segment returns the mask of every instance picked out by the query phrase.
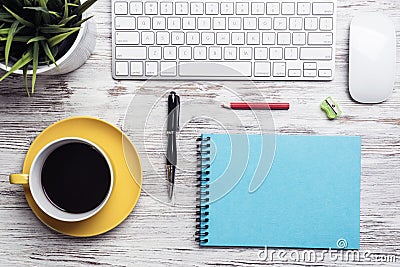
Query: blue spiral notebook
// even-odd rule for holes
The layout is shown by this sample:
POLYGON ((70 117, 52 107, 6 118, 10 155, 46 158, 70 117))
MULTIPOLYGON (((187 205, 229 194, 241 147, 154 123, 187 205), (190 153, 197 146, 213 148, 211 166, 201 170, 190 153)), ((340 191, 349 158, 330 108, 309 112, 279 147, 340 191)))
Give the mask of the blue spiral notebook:
POLYGON ((360 193, 361 137, 345 136, 254 135, 203 134, 200 139, 199 152, 202 167, 199 173, 199 188, 198 222, 196 235, 200 246, 233 246, 309 248, 359 249, 360 237, 360 193))

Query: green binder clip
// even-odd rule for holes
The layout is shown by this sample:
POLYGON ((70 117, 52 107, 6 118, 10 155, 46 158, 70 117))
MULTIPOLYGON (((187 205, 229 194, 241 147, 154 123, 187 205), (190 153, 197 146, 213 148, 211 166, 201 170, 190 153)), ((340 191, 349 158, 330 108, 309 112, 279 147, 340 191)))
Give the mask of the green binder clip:
POLYGON ((326 112, 327 115, 329 119, 334 119, 341 115, 342 113, 338 105, 331 97, 327 97, 321 104, 321 109, 326 112))

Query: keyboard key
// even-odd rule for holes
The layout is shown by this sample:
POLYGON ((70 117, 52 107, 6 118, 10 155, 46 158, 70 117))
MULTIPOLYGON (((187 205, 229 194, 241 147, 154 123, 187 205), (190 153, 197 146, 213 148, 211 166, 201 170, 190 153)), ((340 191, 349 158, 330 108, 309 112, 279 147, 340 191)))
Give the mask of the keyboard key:
POLYGON ((164 51, 163 56, 164 54, 164 59, 169 60, 175 60, 177 57, 177 48, 174 46, 166 46, 165 48, 164 46, 164 51))
POLYGON ((194 47, 193 52, 193 58, 196 60, 203 60, 207 59, 207 48, 203 46, 196 46, 198 47, 194 47))
POLYGON ((328 69, 320 69, 318 72, 319 77, 331 77, 332 75, 332 70, 328 69))
POLYGON ((314 32, 310 32, 308 35, 308 44, 311 45, 331 45, 333 42, 333 34, 331 33, 324 33, 314 32))
POLYGON ((316 2, 318 3, 313 3, 313 5, 312 10, 314 15, 332 15, 334 11, 334 5, 333 3, 323 2, 316 2))
POLYGON ((130 2, 130 14, 133 15, 142 15, 143 13, 143 6, 142 2, 138 2, 136 1, 134 2, 130 2))
POLYGON ((158 30, 165 30, 166 28, 166 21, 165 17, 153 17, 153 29, 158 30))
POLYGON ((333 30, 333 18, 329 17, 324 17, 320 18, 320 30, 325 31, 329 31, 333 30))
POLYGON ((186 41, 188 45, 196 45, 200 44, 200 33, 198 32, 188 32, 186 36, 186 41))
POLYGON ((251 14, 254 15, 264 15, 265 13, 265 4, 261 2, 252 2, 251 5, 251 14))
POLYGON ((133 46, 131 47, 116 47, 115 49, 115 53, 116 59, 120 59, 137 60, 146 59, 147 57, 146 47, 144 46, 133 46))
POLYGON ((192 51, 190 46, 183 46, 179 47, 179 59, 184 60, 188 60, 192 59, 192 51))
POLYGON ((145 72, 146 76, 154 76, 158 74, 158 63, 156 62, 146 62, 145 67, 145 72))
POLYGON ((216 30, 225 30, 226 28, 226 21, 224 17, 217 17, 213 18, 213 29, 216 30))
POLYGON ((192 2, 190 5, 190 13, 193 15, 202 15, 204 13, 204 9, 203 4, 202 2, 192 2))
POLYGON ((210 30, 211 28, 211 18, 209 17, 202 17, 198 18, 198 29, 201 30, 210 30))
POLYGON ((254 65, 254 76, 259 77, 267 77, 271 76, 271 63, 269 62, 255 62, 254 65))
POLYGON ((126 45, 130 44, 135 45, 139 44, 139 32, 121 32, 117 31, 116 33, 115 31, 115 43, 121 45, 126 45))
POLYGON ((130 64, 130 75, 135 76, 143 76, 143 63, 140 61, 132 61, 130 64))
POLYGON ((307 60, 331 60, 332 58, 332 48, 313 48, 304 47, 300 48, 300 59, 307 60))
POLYGON ((277 35, 277 44, 280 45, 289 45, 291 42, 291 36, 289 32, 279 32, 277 35))
POLYGON ((209 15, 218 15, 219 13, 219 3, 217 2, 208 2, 205 4, 206 8, 205 6, 206 14, 209 15))
POLYGON ((154 32, 148 31, 143 31, 142 33, 141 42, 142 44, 149 45, 154 44, 155 39, 154 34, 154 32))
POLYGON ((293 2, 283 2, 282 5, 282 15, 294 15, 295 13, 295 3, 293 2))
POLYGON ((160 5, 160 14, 163 15, 172 15, 173 13, 173 3, 171 2, 161 2, 160 5))
POLYGON ((259 18, 258 22, 258 26, 260 30, 268 30, 272 29, 272 18, 268 17, 269 18, 265 17, 260 17, 262 18, 259 18))
POLYGON ((283 49, 280 47, 271 47, 269 52, 270 56, 270 59, 275 60, 279 60, 283 58, 283 49))
POLYGON ((181 29, 181 21, 179 17, 170 17, 167 19, 168 29, 171 30, 177 30, 181 29))
POLYGON ((289 19, 289 30, 302 30, 303 22, 302 18, 300 17, 292 17, 290 18, 289 19))
POLYGON ((228 29, 231 30, 240 30, 241 28, 241 19, 238 17, 229 17, 228 20, 228 29))
POLYGON ((297 3, 297 14, 300 15, 309 15, 311 11, 311 4, 308 2, 301 2, 297 3))
POLYGON ((134 30, 135 28, 135 18, 133 17, 115 17, 115 29, 120 30, 134 30))
POLYGON ((156 2, 146 2, 145 5, 145 14, 148 15, 154 15, 158 14, 158 3, 156 2))
POLYGON ((117 15, 124 15, 128 14, 128 3, 126 2, 115 2, 114 5, 114 13, 117 15))
POLYGON ((264 15, 265 13, 265 4, 262 2, 252 2, 251 5, 251 14, 254 15, 264 15))
POLYGON ((231 60, 235 60, 237 57, 236 52, 237 54, 236 47, 225 47, 224 50, 224 59, 231 60))
POLYGON ((222 2, 221 5, 221 15, 233 15, 234 13, 234 3, 232 2, 222 2))
POLYGON ((254 50, 254 59, 257 60, 267 60, 268 58, 268 48, 264 47, 256 47, 254 50))
POLYGON ((165 31, 158 31, 156 34, 156 41, 158 45, 168 45, 170 42, 170 36, 169 32, 165 31))
POLYGON ((118 76, 127 76, 128 74, 128 62, 124 61, 117 61, 115 64, 115 74, 118 76))
POLYGON ((243 32, 234 32, 233 34, 232 32, 232 37, 231 41, 233 45, 244 45, 245 43, 245 33, 243 32))
POLYGON ((245 77, 251 77, 251 63, 247 61, 217 61, 215 62, 209 61, 205 62, 193 62, 181 63, 179 67, 179 74, 185 77, 189 76, 202 77, 238 77, 236 76, 245 77))
POLYGON ((285 60, 297 60, 298 58, 298 49, 295 47, 286 47, 284 51, 285 60))
POLYGON ((159 46, 150 46, 148 49, 148 51, 149 59, 154 60, 160 60, 161 58, 161 54, 162 48, 159 46))
POLYGON ((275 33, 271 32, 263 32, 262 37, 262 44, 265 45, 274 45, 275 43, 275 33))
POLYGON ((314 17, 308 17, 304 19, 304 29, 307 30, 317 30, 318 28, 318 19, 314 17))
POLYGON ((239 15, 248 15, 249 13, 249 3, 245 2, 237 2, 236 5, 236 14, 239 15))
POLYGON ((137 20, 137 28, 140 30, 150 30, 151 26, 151 21, 150 17, 138 17, 137 20))
POLYGON ((301 70, 299 69, 289 69, 288 72, 288 76, 291 77, 300 77, 301 75, 301 70))
POLYGON ((317 68, 317 63, 315 62, 304 62, 303 67, 303 69, 307 69, 316 70, 317 68))
POLYGON ((286 76, 286 63, 284 62, 274 62, 273 65, 273 76, 276 77, 282 77, 286 76))
POLYGON ((219 45, 228 45, 230 42, 230 34, 227 32, 218 32, 217 34, 216 43, 219 45))
POLYGON ((186 2, 176 2, 175 5, 175 14, 180 15, 187 15, 188 13, 188 3, 186 2))
POLYGON ((316 77, 317 75, 317 70, 304 70, 303 72, 303 76, 306 77, 316 77))
POLYGON ((215 44, 215 40, 214 33, 212 32, 202 32, 201 36, 201 40, 203 45, 211 45, 215 44))
POLYGON ((212 60, 217 60, 222 59, 222 49, 221 47, 217 47, 213 46, 215 47, 210 47, 209 50, 209 58, 212 60))
POLYGON ((266 3, 267 15, 279 15, 280 11, 280 7, 279 3, 275 2, 272 3, 268 2, 266 3))
POLYGON ((305 45, 306 43, 306 33, 302 32, 294 32, 292 35, 292 41, 293 45, 305 45))
POLYGON ((171 44, 176 45, 181 45, 185 43, 185 36, 184 32, 179 32, 175 31, 171 33, 171 44))
POLYGON ((184 17, 182 20, 182 24, 183 24, 182 26, 184 30, 195 30, 196 28, 196 21, 195 17, 184 17))
POLYGON ((177 74, 177 63, 175 62, 161 62, 160 64, 161 72, 161 76, 176 76, 177 74))
POLYGON ((243 29, 246 30, 256 30, 257 28, 257 19, 253 17, 247 17, 243 18, 243 29))
POLYGON ((259 45, 260 43, 260 34, 257 32, 251 32, 247 33, 247 44, 250 45, 259 45))
POLYGON ((244 60, 251 60, 252 58, 252 48, 248 47, 240 47, 239 50, 239 59, 244 60))
POLYGON ((278 18, 274 18, 274 29, 277 30, 286 30, 287 28, 287 18, 283 17, 276 17, 278 18))

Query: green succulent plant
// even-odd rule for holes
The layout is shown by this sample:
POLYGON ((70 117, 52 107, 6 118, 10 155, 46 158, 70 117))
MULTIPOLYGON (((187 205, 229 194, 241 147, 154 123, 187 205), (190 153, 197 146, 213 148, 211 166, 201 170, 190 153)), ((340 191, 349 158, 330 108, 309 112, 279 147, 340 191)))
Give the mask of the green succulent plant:
POLYGON ((57 67, 56 61, 66 53, 75 39, 83 23, 92 17, 82 18, 82 14, 98 0, 0 0, 0 61, 4 63, 7 67, 6 73, 0 78, 0 82, 16 71, 22 69, 24 78, 25 86, 29 96, 28 83, 28 70, 32 70, 31 85, 31 92, 34 93, 38 66, 42 64, 55 64, 57 67))

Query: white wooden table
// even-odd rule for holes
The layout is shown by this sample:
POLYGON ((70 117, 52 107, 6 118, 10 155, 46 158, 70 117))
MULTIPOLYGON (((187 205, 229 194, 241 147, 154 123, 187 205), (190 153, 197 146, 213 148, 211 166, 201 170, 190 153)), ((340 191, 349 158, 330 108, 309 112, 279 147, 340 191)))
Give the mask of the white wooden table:
MULTIPOLYGON (((184 158, 179 168, 174 206, 164 202, 165 184, 159 183, 154 173, 164 171, 164 147, 160 145, 161 128, 165 118, 164 98, 155 111, 159 119, 151 122, 146 126, 144 138, 148 144, 145 151, 140 151, 142 157, 152 157, 154 165, 143 164, 144 190, 134 211, 119 227, 101 236, 90 238, 73 238, 54 232, 41 223, 28 207, 21 187, 9 185, 8 174, 21 171, 24 156, 33 138, 49 125, 61 119, 76 115, 87 115, 102 118, 123 128, 125 112, 133 96, 139 94, 155 99, 168 89, 180 84, 175 82, 150 82, 141 87, 143 83, 135 81, 114 81, 111 77, 111 0, 99 0, 94 9, 98 32, 97 46, 93 55, 83 67, 73 73, 59 77, 39 78, 37 91, 33 97, 27 98, 21 77, 13 77, 0 84, 0 265, 66 266, 81 265, 158 265, 162 266, 219 265, 233 266, 271 264, 271 260, 261 261, 258 248, 200 248, 194 240, 195 224, 195 139, 199 132, 213 132, 214 127, 205 121, 195 120, 184 126, 179 137, 181 154, 184 158)), ((257 83, 256 86, 268 101, 290 101, 291 110, 273 112, 276 133, 289 134, 350 135, 362 135, 361 220, 361 252, 369 252, 372 260, 393 261, 397 256, 397 266, 400 262, 400 89, 398 81, 393 94, 388 101, 377 105, 362 105, 351 101, 347 87, 348 63, 348 37, 350 20, 357 11, 381 11, 391 17, 400 31, 400 1, 392 0, 373 1, 361 0, 344 1, 338 0, 336 76, 333 82, 273 82, 257 83), (340 120, 329 121, 318 106, 326 96, 332 96, 340 105, 344 113, 340 120)), ((251 82, 221 83, 229 87, 251 100, 254 86, 251 82)), ((220 86, 203 85, 201 97, 219 101, 223 93, 220 86)), ((272 262, 276 265, 285 265, 292 260, 286 257, 272 262)), ((142 118, 148 114, 136 110, 130 117, 142 118)), ((332 265, 336 263, 327 257, 319 264, 332 265)), ((190 87, 183 90, 183 98, 191 97, 190 87)), ((241 132, 244 126, 231 125, 232 130, 241 132)), ((302 250, 287 249, 286 253, 301 253, 302 250)), ((350 265, 355 263, 338 260, 337 263, 350 265)), ((313 263, 300 261, 292 263, 299 265, 313 263)), ((377 265, 373 262, 364 262, 359 265, 377 265)), ((398 60, 400 56, 400 46, 398 45, 398 60)), ((133 139, 137 143, 142 141, 133 139)))

